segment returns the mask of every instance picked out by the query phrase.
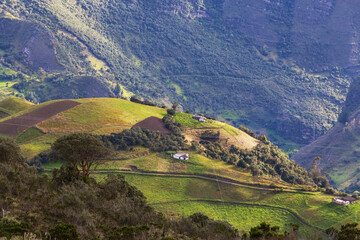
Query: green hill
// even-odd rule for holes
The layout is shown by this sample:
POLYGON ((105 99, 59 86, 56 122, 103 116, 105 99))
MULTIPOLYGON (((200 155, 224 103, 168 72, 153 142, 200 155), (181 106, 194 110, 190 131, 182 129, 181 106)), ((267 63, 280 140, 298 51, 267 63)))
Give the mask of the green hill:
MULTIPOLYGON (((41 152, 50 148, 51 144, 60 136, 75 132, 91 132, 97 134, 109 134, 115 132, 121 132, 122 130, 130 128, 137 123, 151 116, 161 118, 166 115, 166 110, 161 108, 143 105, 125 100, 114 98, 94 98, 90 99, 82 99, 74 100, 82 104, 74 108, 61 113, 34 126, 37 130, 30 128, 16 139, 22 143, 21 147, 25 156, 29 158, 33 157, 41 152), (39 135, 39 131, 43 133, 39 135)), ((192 131, 197 131, 211 127, 221 132, 222 139, 231 142, 240 147, 252 148, 256 145, 258 141, 238 129, 224 123, 216 121, 212 121, 198 125, 197 121, 192 119, 190 114, 179 113, 177 117, 179 123, 183 123, 187 122, 185 126, 189 135, 184 135, 190 137, 196 137, 196 134, 191 134, 192 131)), ((53 103, 52 101, 36 105, 31 105, 31 107, 17 113, 16 116, 20 115, 53 103)), ((8 104, 9 100, 13 101, 17 100, 13 98, 0 101, 0 106, 8 104)))
MULTIPOLYGON (((196 151, 189 150, 190 160, 185 162, 173 159, 169 153, 163 152, 157 153, 143 147, 134 147, 125 151, 119 151, 99 166, 94 176, 101 181, 110 173, 116 173, 123 174, 129 182, 141 190, 145 195, 152 206, 172 217, 187 216, 199 211, 207 214, 213 218, 228 221, 241 231, 249 231, 251 227, 257 225, 265 220, 272 224, 280 226, 282 230, 287 230, 289 222, 299 224, 301 228, 300 232, 303 237, 313 237, 315 231, 320 236, 324 230, 332 226, 336 227, 345 223, 355 221, 358 205, 353 205, 348 208, 330 202, 333 196, 318 192, 308 192, 312 187, 290 184, 283 181, 278 177, 267 175, 254 176, 249 169, 243 169, 223 161, 210 158, 196 151)), ((29 159, 40 153, 46 152, 54 141, 62 135, 77 132, 89 132, 100 134, 118 133, 151 116, 162 118, 166 113, 165 109, 135 103, 125 100, 112 98, 75 99, 81 104, 42 122, 24 132, 16 138, 24 155, 29 159)), ((188 141, 192 140, 199 141, 202 132, 210 129, 220 131, 220 140, 224 145, 237 143, 238 147, 244 150, 255 149, 260 142, 240 130, 221 122, 210 120, 205 123, 200 123, 191 118, 191 114, 179 113, 173 118, 184 125, 184 134, 188 141)), ((32 106, 15 115, 19 116, 52 103, 49 102, 32 106)), ((60 167, 61 163, 48 163, 40 165, 48 174, 52 169, 60 167)))
POLYGON ((0 101, 0 111, 4 112, 10 115, 13 115, 20 112, 25 110, 33 106, 34 106, 34 104, 23 99, 14 97, 9 97, 0 101))
MULTIPOLYGON (((259 224, 265 220, 272 224, 280 226, 282 230, 287 230, 289 222, 299 224, 301 236, 311 240, 316 231, 320 237, 324 231, 331 226, 337 227, 344 223, 356 221, 356 213, 359 209, 358 203, 347 208, 330 202, 333 196, 318 192, 311 192, 303 191, 301 186, 290 185, 276 178, 264 177, 253 177, 249 171, 245 171, 223 162, 223 161, 210 159, 195 153, 190 153, 190 160, 186 162, 172 159, 169 155, 164 153, 154 154, 143 148, 136 148, 131 152, 119 152, 117 158, 106 162, 98 167, 95 177, 100 180, 105 179, 107 174, 112 173, 123 174, 128 182, 135 186, 144 193, 151 205, 173 217, 188 216, 196 212, 202 212, 216 219, 227 221, 241 231, 249 231, 252 226, 259 224)), ((45 172, 51 171, 54 167, 59 167, 60 163, 44 164, 45 172)))

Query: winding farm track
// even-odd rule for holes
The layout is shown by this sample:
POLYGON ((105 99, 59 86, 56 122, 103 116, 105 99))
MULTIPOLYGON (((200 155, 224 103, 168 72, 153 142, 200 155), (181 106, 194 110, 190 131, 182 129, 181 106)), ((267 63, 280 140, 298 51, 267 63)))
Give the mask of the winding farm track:
MULTIPOLYGON (((263 190, 275 191, 277 190, 269 186, 260 184, 256 184, 245 182, 238 181, 233 179, 211 174, 186 173, 176 172, 168 172, 148 171, 139 169, 133 170, 122 169, 116 170, 101 169, 97 169, 96 173, 100 174, 103 173, 116 173, 131 174, 146 175, 166 177, 192 178, 205 179, 203 180, 215 181, 221 183, 234 185, 236 186, 252 188, 263 190)), ((282 192, 289 192, 294 193, 294 192, 302 194, 310 194, 300 190, 295 190, 292 188, 283 188, 282 192)))
POLYGON ((35 110, 13 118, 0 122, 0 133, 14 137, 16 137, 22 133, 29 128, 60 113, 70 109, 81 104, 77 102, 69 100, 65 100, 61 101, 58 101, 39 108, 35 110))
MULTIPOLYGON (((215 175, 202 174, 180 173, 160 172, 139 170, 135 171, 124 170, 120 170, 116 171, 103 169, 98 169, 95 173, 115 173, 147 175, 166 177, 172 177, 195 178, 202 179, 212 181, 216 181, 221 183, 234 185, 243 187, 247 187, 259 189, 274 190, 267 186, 256 184, 241 182, 231 179, 222 177, 215 175)), ((184 200, 164 202, 152 203, 149 205, 158 205, 173 204, 185 202, 202 202, 220 204, 236 205, 241 206, 262 207, 279 210, 285 211, 291 215, 300 222, 305 225, 318 231, 324 232, 324 230, 311 224, 294 211, 290 209, 278 206, 269 205, 265 204, 252 203, 236 202, 230 202, 218 200, 197 199, 195 200, 184 200)), ((299 191, 295 191, 302 194, 310 194, 305 192, 299 191)), ((284 190, 284 192, 295 192, 288 190, 284 190)))
POLYGON ((217 204, 235 205, 240 206, 258 207, 267 208, 285 211, 291 215, 300 222, 305 225, 309 227, 325 233, 324 229, 314 226, 309 223, 304 219, 296 213, 290 209, 285 208, 277 206, 275 206, 264 204, 249 203, 237 202, 230 202, 218 200, 206 200, 200 199, 198 200, 188 200, 170 201, 166 202, 150 203, 149 205, 155 206, 158 205, 174 204, 178 203, 195 202, 201 202, 217 204))
MULTIPOLYGON (((113 173, 124 174, 145 175, 167 177, 190 178, 194 178, 206 180, 211 181, 216 181, 221 183, 244 187, 266 190, 276 190, 270 188, 270 187, 258 184, 253 184, 244 182, 240 182, 235 180, 215 175, 201 174, 182 173, 170 172, 164 172, 146 171, 137 169, 136 171, 130 170, 119 170, 97 169, 95 174, 113 173)), ((181 203, 192 202, 201 202, 217 204, 222 204, 243 206, 256 207, 260 207, 273 209, 285 211, 291 215, 301 223, 307 226, 316 230, 324 233, 325 230, 313 225, 308 222, 296 212, 290 209, 282 207, 265 204, 254 203, 238 202, 232 202, 219 200, 197 199, 189 200, 168 201, 164 202, 150 203, 151 206, 161 205, 181 203)), ((293 190, 284 190, 284 192, 296 192, 302 194, 310 194, 305 192, 293 190)))

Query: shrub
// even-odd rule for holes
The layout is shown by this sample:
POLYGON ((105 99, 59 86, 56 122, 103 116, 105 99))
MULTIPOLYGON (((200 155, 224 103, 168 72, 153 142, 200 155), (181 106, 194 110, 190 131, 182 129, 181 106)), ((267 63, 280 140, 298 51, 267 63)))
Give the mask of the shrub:
POLYGON ((22 222, 20 223, 13 221, 5 219, 4 219, 0 221, 0 237, 5 237, 9 239, 13 236, 17 236, 25 234, 24 233, 29 231, 30 225, 31 224, 22 222))
POLYGON ((177 115, 176 114, 176 111, 173 109, 167 109, 167 114, 173 116, 177 115))
POLYGON ((75 240, 79 239, 79 236, 75 227, 73 224, 64 223, 60 223, 54 227, 49 229, 49 233, 51 237, 51 238, 59 240, 75 240))
POLYGON ((21 155, 19 146, 11 139, 9 138, 0 137, 0 163, 3 162, 13 163, 16 162, 23 162, 24 160, 22 156, 21 155))

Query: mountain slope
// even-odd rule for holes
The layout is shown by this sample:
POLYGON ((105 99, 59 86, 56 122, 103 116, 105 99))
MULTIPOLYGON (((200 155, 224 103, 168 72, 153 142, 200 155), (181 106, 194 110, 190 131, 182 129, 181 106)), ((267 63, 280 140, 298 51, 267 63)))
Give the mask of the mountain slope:
POLYGON ((359 100, 358 93, 360 89, 360 79, 356 78, 353 83, 347 98, 345 106, 340 116, 339 121, 335 126, 324 135, 311 144, 302 149, 293 156, 295 160, 305 166, 310 167, 313 159, 319 155, 323 160, 321 166, 330 173, 331 178, 339 189, 346 189, 350 192, 360 189, 359 184, 360 175, 358 169, 359 161, 360 131, 360 121, 359 100), (348 188, 351 184, 354 187, 348 188))
MULTIPOLYGON (((208 1, 149 1, 125 2, 111 1, 107 2, 89 1, 67 2, 55 0, 39 1, 23 1, 4 2, 2 8, 17 17, 44 24, 55 40, 56 52, 56 59, 66 69, 54 77, 46 73, 43 81, 34 80, 17 87, 27 98, 42 101, 59 98, 106 96, 114 90, 114 86, 119 83, 131 92, 167 105, 176 100, 185 109, 189 109, 193 112, 202 112, 222 118, 237 125, 241 123, 256 129, 266 128, 268 134, 276 141, 284 143, 289 140, 301 144, 310 142, 330 128, 335 122, 345 99, 350 80, 343 72, 331 67, 314 75, 291 61, 285 61, 278 57, 276 49, 264 47, 249 40, 252 36, 245 36, 229 23, 230 19, 239 19, 239 15, 233 16, 227 11, 237 4, 231 1, 212 0, 208 1), (82 49, 84 49, 108 68, 97 71, 82 49), (321 106, 322 111, 314 111, 315 106, 321 106), (86 85, 90 77, 94 80, 86 85)), ((291 16, 284 15, 282 21, 287 22, 291 16)), ((284 11, 292 6, 284 5, 284 11)))

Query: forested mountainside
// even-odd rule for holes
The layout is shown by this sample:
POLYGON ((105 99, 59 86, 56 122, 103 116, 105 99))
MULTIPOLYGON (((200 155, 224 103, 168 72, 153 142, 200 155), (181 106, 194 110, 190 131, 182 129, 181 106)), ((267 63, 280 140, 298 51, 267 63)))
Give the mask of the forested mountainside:
POLYGON ((132 93, 154 101, 161 105, 177 101, 185 109, 189 109, 193 112, 204 112, 238 125, 243 124, 268 135, 278 144, 287 142, 300 144, 309 143, 332 127, 336 121, 346 97, 351 80, 344 68, 356 65, 356 39, 357 34, 353 16, 344 18, 344 24, 332 24, 344 12, 350 13, 356 4, 349 1, 316 2, 308 1, 276 1, 192 0, 108 1, 10 0, 5 0, 0 6, 2 13, 0 33, 2 78, 9 81, 2 89, 7 94, 17 94, 35 102, 42 102, 51 99, 102 96, 111 94, 128 96, 132 93))
POLYGON ((360 187, 359 160, 360 130, 359 125, 360 121, 359 102, 360 100, 358 95, 360 88, 360 79, 356 78, 353 82, 347 98, 346 103, 338 122, 329 132, 301 150, 294 155, 295 160, 305 166, 310 167, 312 163, 308 160, 319 156, 323 159, 321 165, 329 173, 334 185, 340 189, 344 189, 348 192, 360 191, 360 187))
POLYGON ((323 0, 319 1, 305 0, 275 0, 253 1, 224 0, 224 18, 226 23, 242 32, 246 36, 259 44, 265 44, 273 47, 277 49, 282 57, 290 57, 296 61, 299 66, 316 71, 322 71, 331 67, 350 68, 359 65, 359 33, 360 27, 359 16, 360 12, 358 11, 360 3, 348 0, 343 1, 335 0, 323 0))

